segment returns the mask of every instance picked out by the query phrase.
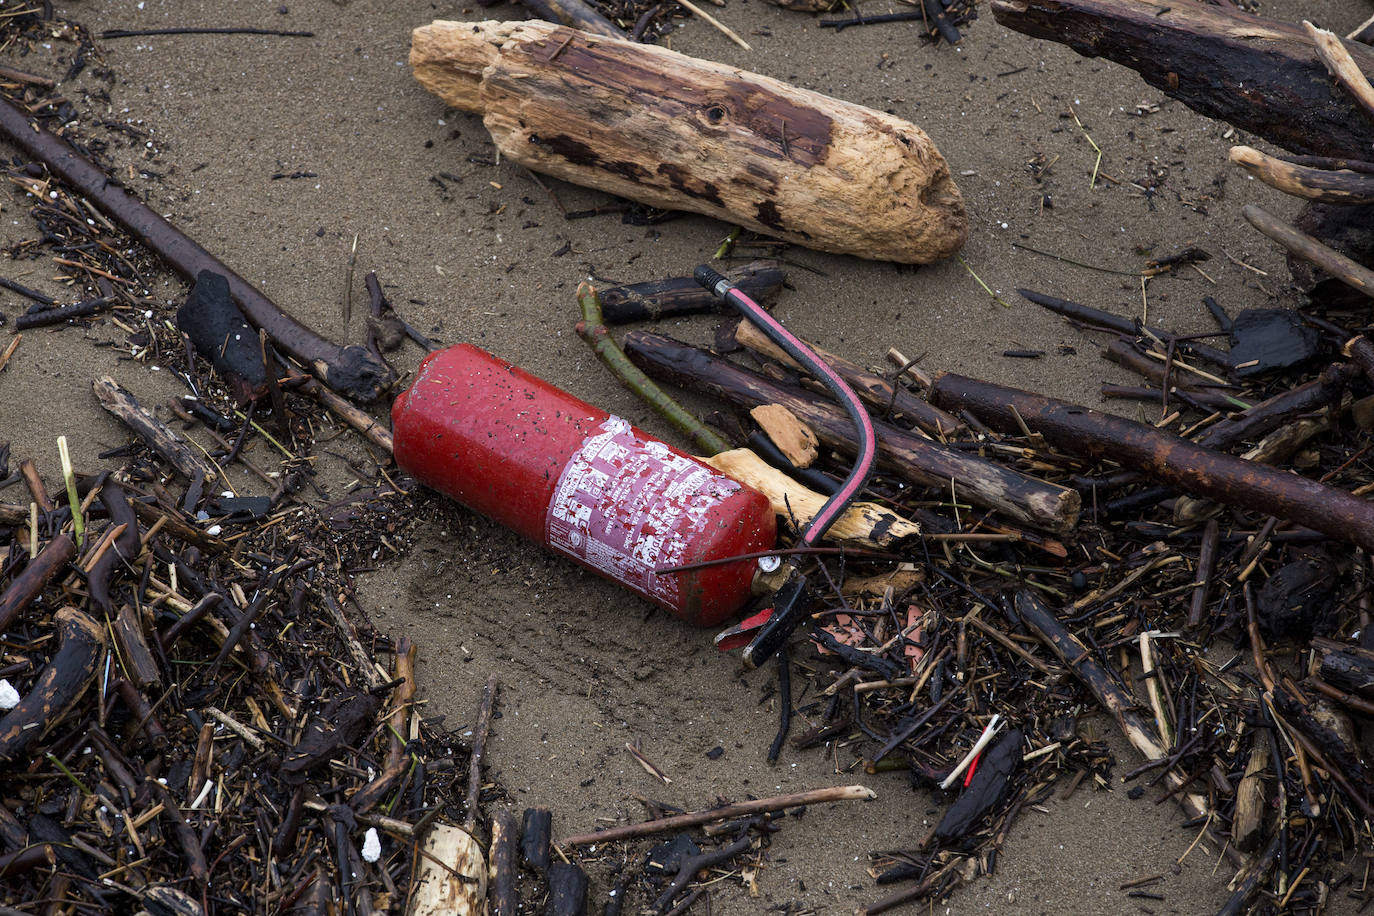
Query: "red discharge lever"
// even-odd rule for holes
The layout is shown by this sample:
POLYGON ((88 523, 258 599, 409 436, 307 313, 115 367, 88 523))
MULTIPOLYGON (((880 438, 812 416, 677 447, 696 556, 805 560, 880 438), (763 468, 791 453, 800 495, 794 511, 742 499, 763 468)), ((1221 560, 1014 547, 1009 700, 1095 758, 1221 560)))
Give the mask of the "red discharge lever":
MULTIPOLYGON (((706 265, 701 265, 693 272, 697 282, 727 303, 756 325, 791 358, 822 382, 846 411, 856 426, 858 451, 849 475, 802 532, 799 546, 814 546, 862 490, 872 472, 876 453, 876 436, 871 419, 855 393, 835 371, 771 315, 718 272, 706 265)), ((805 576, 791 563, 788 577, 775 595, 772 611, 759 625, 743 653, 747 664, 758 666, 773 656, 783 645, 792 631, 809 614, 812 598, 805 576)), ((748 632, 760 614, 717 636, 717 646, 730 649, 748 632)))

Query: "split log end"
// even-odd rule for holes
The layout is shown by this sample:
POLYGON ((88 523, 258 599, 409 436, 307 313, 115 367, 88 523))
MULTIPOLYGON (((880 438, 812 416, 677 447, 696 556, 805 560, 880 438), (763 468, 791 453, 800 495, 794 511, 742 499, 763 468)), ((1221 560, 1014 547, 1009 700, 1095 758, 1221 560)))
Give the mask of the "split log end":
POLYGON ((501 43, 508 37, 509 29, 493 28, 516 23, 483 22, 477 23, 436 20, 413 30, 409 62, 415 77, 425 88, 442 98, 447 104, 465 111, 480 113, 482 109, 480 91, 483 71, 497 59, 501 43), (481 36, 480 40, 473 40, 473 35, 481 36))
POLYGON ((952 256, 965 242, 969 228, 963 200, 947 164, 925 132, 900 118, 708 60, 538 21, 464 23, 437 21, 414 31, 410 60, 416 79, 452 106, 479 114, 502 156, 544 174, 662 208, 699 213, 818 250, 902 263, 929 263, 952 256))

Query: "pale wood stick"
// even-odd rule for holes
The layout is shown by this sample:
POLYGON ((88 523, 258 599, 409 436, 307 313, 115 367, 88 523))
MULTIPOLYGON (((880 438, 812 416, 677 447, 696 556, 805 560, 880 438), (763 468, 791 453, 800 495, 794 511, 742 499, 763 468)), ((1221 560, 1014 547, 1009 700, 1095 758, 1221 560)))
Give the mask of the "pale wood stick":
MULTIPOLYGON (((755 489, 767 496, 775 513, 794 518, 798 524, 805 525, 820 509, 826 500, 825 496, 807 488, 782 472, 770 466, 749 449, 736 449, 699 459, 737 481, 755 489)), ((920 526, 876 503, 864 501, 852 504, 826 533, 826 539, 870 549, 885 549, 904 539, 921 534, 920 526)))
POLYGON ((1281 222, 1260 207, 1250 204, 1243 208, 1242 214, 1252 226, 1296 256, 1308 261, 1355 289, 1369 296, 1374 296, 1374 272, 1325 245, 1311 236, 1281 222))
POLYGON ((871 800, 877 798, 877 793, 862 784, 812 790, 726 805, 718 808, 699 811, 588 833, 573 835, 558 841, 558 846, 579 846, 635 838, 755 814, 820 803, 871 800))
POLYGON ((752 51, 751 46, 737 34, 714 17, 689 0, 677 0, 678 3, 720 31, 733 42, 746 51, 752 51))
POLYGON ((1261 181, 1288 194, 1310 200, 1340 204, 1361 204, 1374 202, 1374 175, 1344 169, 1336 170, 1300 166, 1266 154, 1252 147, 1242 145, 1230 148, 1229 156, 1230 160, 1261 181))
POLYGON ((1302 24, 1315 45, 1318 55, 1336 80, 1370 115, 1374 117, 1374 89, 1338 36, 1328 30, 1318 28, 1305 19, 1302 24))

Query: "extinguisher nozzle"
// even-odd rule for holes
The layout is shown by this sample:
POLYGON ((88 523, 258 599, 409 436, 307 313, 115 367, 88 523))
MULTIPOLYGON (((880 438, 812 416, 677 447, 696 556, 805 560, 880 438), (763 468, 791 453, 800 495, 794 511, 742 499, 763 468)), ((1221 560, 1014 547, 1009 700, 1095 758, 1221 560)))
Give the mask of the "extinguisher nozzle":
POLYGON ((704 264, 698 266, 694 272, 694 279, 703 287, 719 298, 724 298, 726 294, 732 285, 727 278, 709 266, 704 264))
POLYGON ((758 667, 774 656, 784 645, 793 631, 809 614, 812 598, 806 578, 794 569, 792 574, 774 596, 773 612, 743 651, 744 660, 752 667, 758 667))

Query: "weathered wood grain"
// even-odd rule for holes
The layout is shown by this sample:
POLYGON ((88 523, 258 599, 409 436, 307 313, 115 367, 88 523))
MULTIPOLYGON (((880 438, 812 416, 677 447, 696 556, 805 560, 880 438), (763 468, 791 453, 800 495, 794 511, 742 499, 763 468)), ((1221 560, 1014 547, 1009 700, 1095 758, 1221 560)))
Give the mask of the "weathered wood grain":
POLYGON ((435 22, 414 31, 410 60, 416 79, 452 106, 479 114, 502 155, 540 172, 659 207, 701 213, 818 250, 907 263, 925 263, 948 257, 960 248, 968 234, 964 205, 947 164, 925 132, 902 119, 725 65, 686 56, 664 48, 611 39, 544 22, 435 22))

